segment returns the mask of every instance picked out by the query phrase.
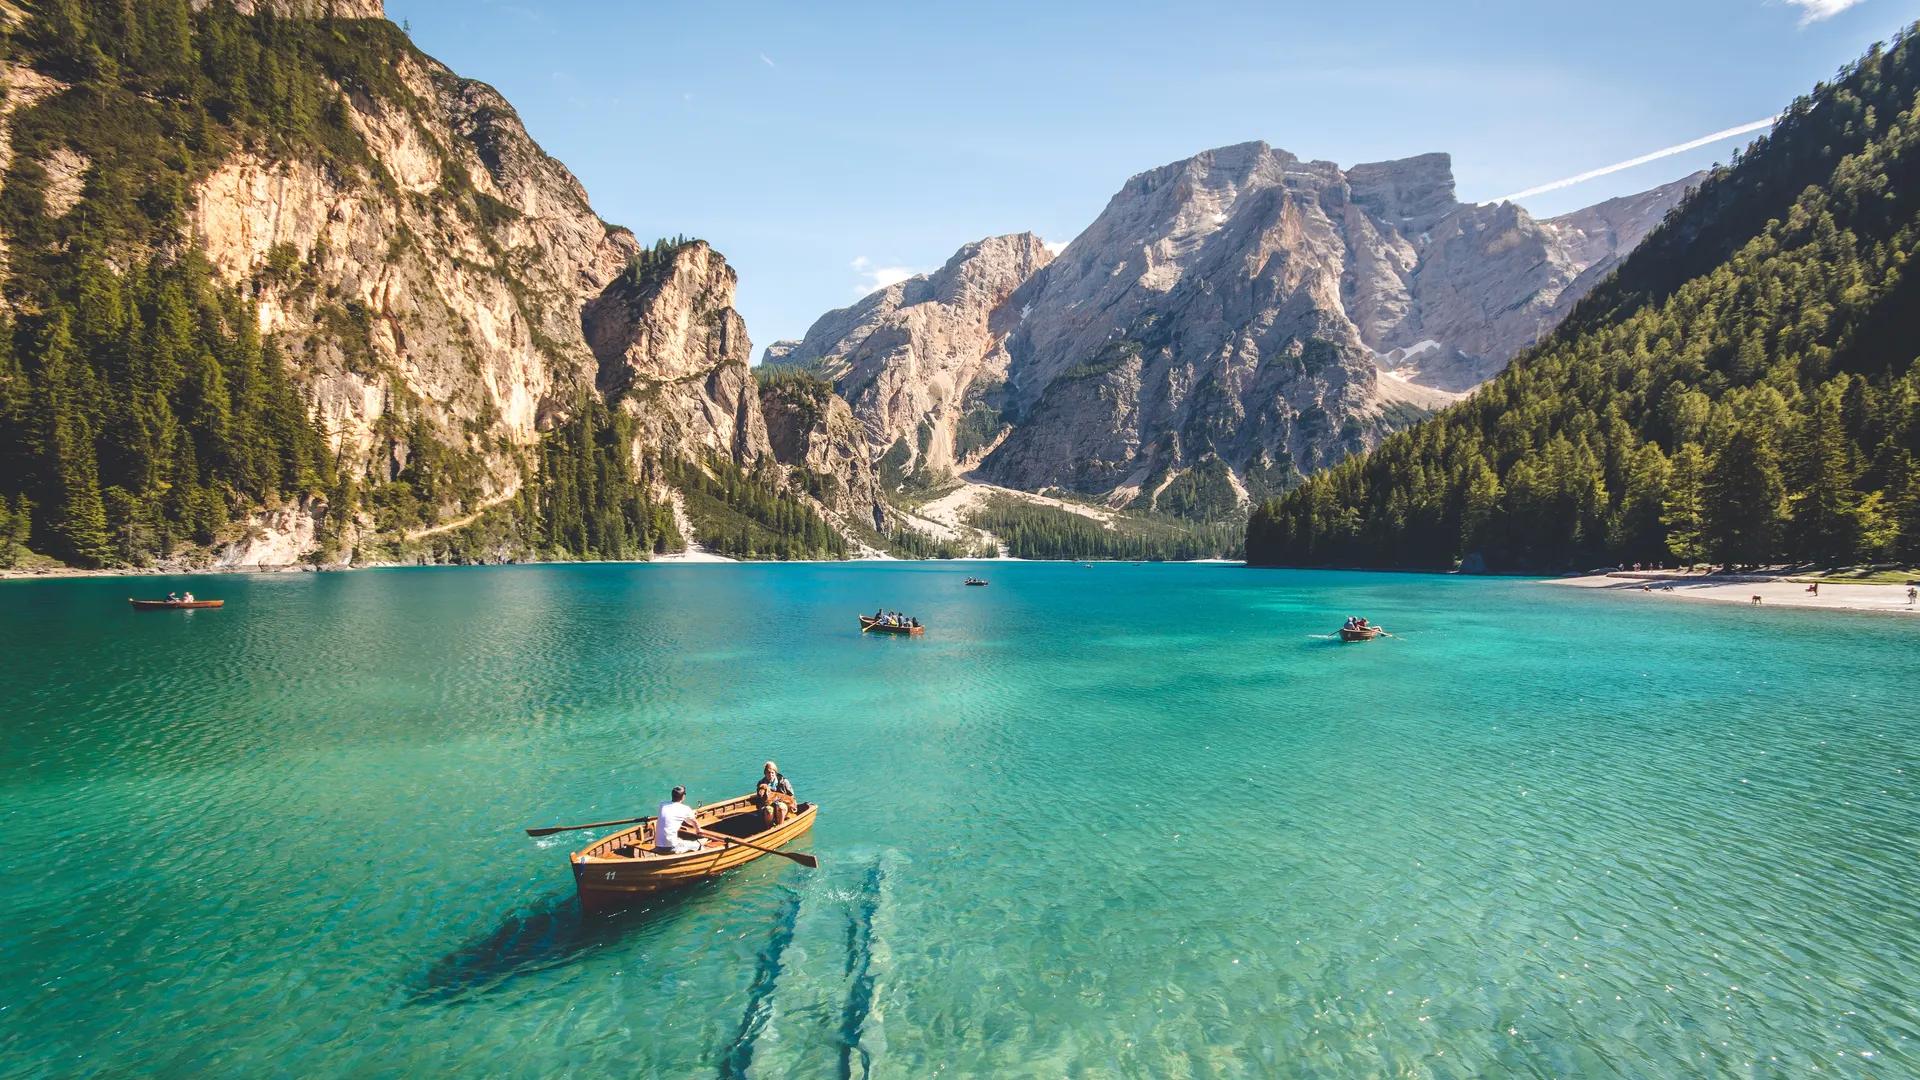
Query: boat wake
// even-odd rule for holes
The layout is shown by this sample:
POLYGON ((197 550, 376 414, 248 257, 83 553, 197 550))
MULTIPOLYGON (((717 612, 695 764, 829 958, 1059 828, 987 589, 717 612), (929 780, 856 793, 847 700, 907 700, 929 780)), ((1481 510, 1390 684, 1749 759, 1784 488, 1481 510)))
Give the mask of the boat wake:
POLYGON ((725 1077, 744 1077, 750 1074, 865 1077, 880 1071, 885 1049, 881 1004, 891 960, 887 939, 891 907, 889 877, 901 860, 888 852, 859 861, 837 861, 835 867, 803 883, 782 903, 760 951, 746 995, 746 1006, 734 1039, 717 1049, 720 1074, 725 1077))
POLYGON ((887 875, 884 861, 878 859, 867 870, 859 896, 849 908, 846 975, 851 980, 840 1026, 841 1055, 839 1076, 847 1078, 868 1076, 885 1045, 881 1014, 875 1008, 877 982, 886 965, 886 943, 875 935, 876 918, 883 910, 887 875))
POLYGON ((794 939, 802 898, 796 893, 787 897, 776 916, 767 946, 761 951, 748 993, 747 1006, 739 1029, 722 1062, 721 1074, 729 1078, 744 1078, 749 1075, 756 1042, 767 1029, 773 1016, 772 998, 782 969, 782 958, 794 939))

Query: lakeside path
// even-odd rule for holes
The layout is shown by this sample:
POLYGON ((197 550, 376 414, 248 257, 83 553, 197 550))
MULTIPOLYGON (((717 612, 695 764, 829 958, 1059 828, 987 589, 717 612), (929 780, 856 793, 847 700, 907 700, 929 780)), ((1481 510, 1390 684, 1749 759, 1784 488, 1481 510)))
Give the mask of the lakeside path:
POLYGON ((1751 604, 1753 596, 1761 596, 1763 605, 1816 609, 1920 614, 1920 605, 1909 605, 1906 584, 1821 582, 1819 594, 1809 593, 1806 583, 1767 577, 1730 576, 1651 572, 1620 572, 1611 574, 1545 579, 1546 584, 1637 592, 1644 586, 1653 586, 1648 597, 1746 604, 1751 604), (1673 592, 1663 591, 1663 585, 1672 585, 1673 592))

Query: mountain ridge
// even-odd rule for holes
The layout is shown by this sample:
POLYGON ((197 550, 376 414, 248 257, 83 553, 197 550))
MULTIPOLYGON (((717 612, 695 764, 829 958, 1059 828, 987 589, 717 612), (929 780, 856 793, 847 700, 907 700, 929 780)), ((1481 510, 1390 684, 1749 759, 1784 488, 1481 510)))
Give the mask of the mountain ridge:
MULTIPOLYGON (((1001 236, 963 246, 938 272, 904 281, 820 317, 802 340, 770 345, 762 362, 804 366, 834 380, 898 481, 927 486, 976 468, 984 480, 1032 492, 1057 488, 1151 510, 1175 479, 1204 488, 1197 502, 1219 516, 1371 444, 1406 421, 1453 401, 1547 329, 1678 201, 1697 176, 1539 222, 1511 203, 1477 206, 1457 201, 1449 156, 1440 152, 1343 168, 1251 141, 1210 150, 1130 176, 1091 225, 1054 257, 1000 258, 1001 236), (996 288, 939 311, 938 284, 972 272, 996 288)), ((1025 253, 1040 246, 1033 234, 1014 234, 1025 253)))

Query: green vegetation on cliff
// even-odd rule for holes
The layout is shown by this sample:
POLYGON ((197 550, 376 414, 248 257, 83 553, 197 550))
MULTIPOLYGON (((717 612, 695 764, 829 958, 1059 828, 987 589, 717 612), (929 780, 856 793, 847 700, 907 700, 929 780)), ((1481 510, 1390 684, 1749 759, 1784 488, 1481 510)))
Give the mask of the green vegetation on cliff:
POLYGON ((1273 564, 1447 567, 1476 552, 1495 568, 1557 569, 1607 562, 1761 563, 1781 559, 1836 564, 1881 559, 1920 561, 1920 277, 1908 267, 1920 238, 1920 30, 1911 29, 1792 105, 1767 137, 1708 179, 1556 332, 1464 402, 1260 506, 1247 527, 1248 560, 1273 564))
POLYGON ((29 500, 33 546, 81 566, 136 564, 230 536, 229 525, 257 507, 336 490, 335 470, 297 384, 273 342, 259 340, 253 304, 215 280, 201 255, 183 240, 190 187, 234 150, 301 151, 333 166, 377 169, 348 120, 340 90, 402 94, 390 59, 407 44, 399 30, 384 22, 308 21, 242 16, 223 3, 195 12, 186 0, 46 0, 9 35, 3 47, 19 61, 65 84, 66 89, 20 105, 11 118, 12 160, 0 192, 0 226, 9 247, 3 296, 13 319, 0 324, 0 500, 29 500), (47 166, 56 159, 81 170, 76 179, 57 181, 47 166))
POLYGON ((1158 515, 1118 513, 1106 524, 1072 511, 1031 503, 1011 496, 995 495, 965 516, 966 523, 994 534, 1006 545, 1008 555, 1030 559, 1099 559, 1161 561, 1238 557, 1241 536, 1238 525, 1198 525, 1158 515))
POLYGON ((702 466, 689 463, 669 463, 666 479, 683 495, 686 513, 703 545, 714 553, 750 559, 844 559, 849 555, 845 539, 805 502, 780 485, 771 467, 746 472, 726 458, 713 456, 702 466))

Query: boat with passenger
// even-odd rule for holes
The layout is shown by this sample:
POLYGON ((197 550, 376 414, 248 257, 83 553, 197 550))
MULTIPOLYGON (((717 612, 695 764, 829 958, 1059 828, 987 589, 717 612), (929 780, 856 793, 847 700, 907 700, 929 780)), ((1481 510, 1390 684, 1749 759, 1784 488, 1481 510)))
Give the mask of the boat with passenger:
POLYGON ((882 613, 871 616, 861 614, 858 619, 863 633, 871 632, 913 636, 924 635, 924 626, 916 619, 896 613, 882 613))
POLYGON ((1371 623, 1364 618, 1350 617, 1338 632, 1342 642, 1355 642, 1368 641, 1383 636, 1389 636, 1380 625, 1371 623))
POLYGON ((719 841, 719 846, 681 853, 656 852, 654 834, 657 818, 646 818, 636 826, 608 836, 571 855, 570 861, 583 910, 593 912, 622 906, 649 895, 691 885, 772 853, 814 864, 808 856, 772 851, 805 835, 812 827, 819 811, 816 803, 800 802, 789 818, 768 828, 755 795, 750 794, 697 808, 696 825, 719 841))
POLYGON ((173 599, 143 599, 127 598, 134 610, 161 610, 221 608, 225 600, 173 599))

